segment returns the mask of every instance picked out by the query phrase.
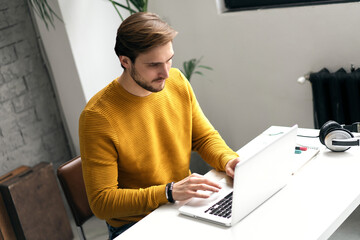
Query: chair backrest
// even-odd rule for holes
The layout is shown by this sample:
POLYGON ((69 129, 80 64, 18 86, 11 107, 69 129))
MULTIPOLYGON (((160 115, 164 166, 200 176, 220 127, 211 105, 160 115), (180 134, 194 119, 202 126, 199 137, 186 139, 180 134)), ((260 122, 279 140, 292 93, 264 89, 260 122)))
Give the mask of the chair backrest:
POLYGON ((57 175, 63 190, 66 198, 71 209, 76 225, 81 228, 84 223, 93 216, 93 214, 90 208, 87 197, 83 177, 81 161, 81 157, 79 156, 67 162, 60 166, 57 170, 57 175))

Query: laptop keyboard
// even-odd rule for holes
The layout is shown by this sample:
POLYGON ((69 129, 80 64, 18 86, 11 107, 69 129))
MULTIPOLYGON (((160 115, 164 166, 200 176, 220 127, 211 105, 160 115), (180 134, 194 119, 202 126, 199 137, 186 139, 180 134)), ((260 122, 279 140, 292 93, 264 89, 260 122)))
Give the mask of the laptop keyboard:
POLYGON ((232 204, 233 192, 230 193, 222 199, 206 210, 205 213, 207 213, 221 217, 228 218, 232 217, 231 216, 232 210, 232 204))

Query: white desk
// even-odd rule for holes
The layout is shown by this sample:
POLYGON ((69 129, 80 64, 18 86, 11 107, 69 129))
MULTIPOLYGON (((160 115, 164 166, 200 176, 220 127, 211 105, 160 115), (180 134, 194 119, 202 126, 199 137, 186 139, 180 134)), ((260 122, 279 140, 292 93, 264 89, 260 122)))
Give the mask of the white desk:
MULTIPOLYGON (((287 186, 236 225, 230 228, 220 226, 180 215, 177 210, 183 203, 169 204, 160 207, 117 238, 118 240, 135 239, 207 239, 243 239, 247 240, 252 239, 300 240, 327 239, 353 211, 360 203, 360 147, 354 147, 344 153, 335 153, 328 150, 316 139, 302 138, 298 137, 298 144, 317 146, 321 149, 317 157, 310 161, 293 176, 287 186)), ((317 135, 319 131, 308 129, 299 129, 298 134, 317 135)), ((207 174, 216 179, 223 178, 223 173, 212 171, 207 174)))

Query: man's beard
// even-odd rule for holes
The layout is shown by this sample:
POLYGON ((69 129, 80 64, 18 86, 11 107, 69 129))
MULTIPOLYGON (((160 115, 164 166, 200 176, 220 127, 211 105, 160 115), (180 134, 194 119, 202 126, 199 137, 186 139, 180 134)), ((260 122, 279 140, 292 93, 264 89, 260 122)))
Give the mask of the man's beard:
POLYGON ((165 80, 162 78, 158 78, 153 80, 149 83, 145 82, 143 78, 137 71, 133 64, 132 68, 131 66, 130 75, 135 82, 141 87, 146 90, 152 92, 159 92, 163 89, 165 85, 161 86, 158 88, 153 87, 151 84, 153 82, 159 80, 165 80))

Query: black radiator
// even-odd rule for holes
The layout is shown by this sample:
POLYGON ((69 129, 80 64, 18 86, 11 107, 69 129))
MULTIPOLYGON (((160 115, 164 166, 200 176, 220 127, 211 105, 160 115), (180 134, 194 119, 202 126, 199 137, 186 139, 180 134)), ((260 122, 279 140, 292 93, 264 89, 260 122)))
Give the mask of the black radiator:
POLYGON ((333 73, 324 68, 319 72, 310 74, 309 79, 312 85, 314 120, 314 126, 319 129, 326 121, 333 120, 341 124, 350 124, 360 121, 360 69, 354 70, 348 73, 343 68, 333 73))

